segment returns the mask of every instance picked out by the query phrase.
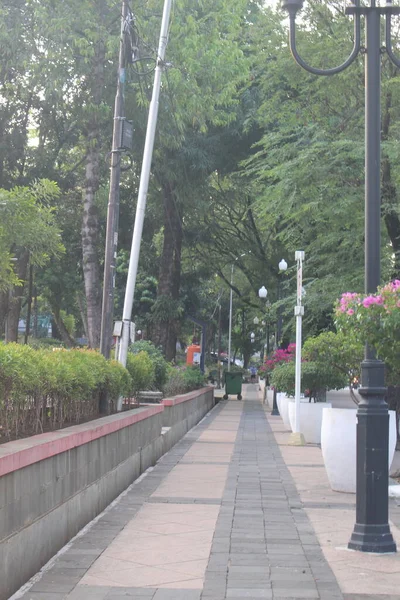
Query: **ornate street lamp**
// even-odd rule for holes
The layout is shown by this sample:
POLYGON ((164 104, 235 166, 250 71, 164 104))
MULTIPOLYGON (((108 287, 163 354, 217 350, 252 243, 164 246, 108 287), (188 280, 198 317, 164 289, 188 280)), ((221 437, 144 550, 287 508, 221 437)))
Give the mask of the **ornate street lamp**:
MULTIPOLYGON (((273 407, 271 413, 272 416, 278 416, 280 415, 279 410, 277 404, 277 395, 276 390, 274 387, 273 396, 273 407)), ((266 299, 268 294, 268 292, 264 285, 259 290, 258 294, 261 300, 262 299, 266 299)), ((267 354, 269 350, 269 332, 268 330, 267 337, 267 354)))
MULTIPOLYGON (((278 283, 278 301, 280 301, 282 296, 281 291, 281 274, 287 271, 288 266, 287 262, 282 258, 278 266, 279 270, 278 283)), ((278 306, 278 313, 277 336, 277 341, 278 345, 281 344, 282 330, 282 306, 278 306)))
MULTIPOLYGON (((400 68, 400 60, 394 56, 391 39, 391 16, 400 13, 400 7, 396 7, 388 0, 385 6, 376 6, 376 0, 370 0, 370 5, 364 6, 357 0, 346 8, 346 13, 354 16, 354 45, 349 57, 339 66, 325 70, 310 66, 299 55, 296 47, 295 24, 296 15, 303 5, 303 0, 282 0, 282 8, 289 12, 290 34, 290 48, 293 56, 299 65, 314 75, 333 75, 346 69, 362 51, 365 57, 365 293, 375 293, 380 282, 380 214, 381 208, 380 173, 381 113, 380 103, 381 55, 386 52, 392 62, 400 68), (386 21, 386 37, 384 47, 381 41, 380 23, 382 14, 386 21), (361 15, 365 16, 365 47, 361 48, 361 15)), ((361 397, 357 413, 357 475, 356 522, 348 548, 367 552, 383 553, 396 552, 396 547, 388 522, 388 434, 389 423, 388 408, 385 402, 384 363, 376 359, 376 354, 371 347, 366 346, 364 360, 361 365, 362 375, 362 386, 359 390, 361 397)))

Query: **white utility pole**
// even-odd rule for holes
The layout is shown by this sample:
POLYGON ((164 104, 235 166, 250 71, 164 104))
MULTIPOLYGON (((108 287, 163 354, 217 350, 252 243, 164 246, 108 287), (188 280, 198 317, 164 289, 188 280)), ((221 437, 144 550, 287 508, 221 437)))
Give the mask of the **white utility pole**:
MULTIPOLYGON (((123 313, 123 327, 118 359, 121 364, 126 365, 130 333, 130 326, 140 251, 150 173, 158 113, 161 79, 165 64, 165 57, 168 38, 168 31, 172 0, 165 0, 160 33, 157 62, 155 72, 153 90, 149 111, 140 182, 131 250, 123 313)), ((118 402, 118 410, 122 410, 122 403, 118 402)))
POLYGON ((305 445, 305 440, 303 435, 300 430, 300 405, 301 383, 301 356, 302 334, 302 318, 304 314, 304 307, 302 303, 303 288, 302 287, 302 267, 305 255, 304 251, 295 251, 295 259, 297 262, 297 303, 295 307, 294 312, 296 319, 296 345, 295 368, 295 427, 289 442, 292 445, 305 445))

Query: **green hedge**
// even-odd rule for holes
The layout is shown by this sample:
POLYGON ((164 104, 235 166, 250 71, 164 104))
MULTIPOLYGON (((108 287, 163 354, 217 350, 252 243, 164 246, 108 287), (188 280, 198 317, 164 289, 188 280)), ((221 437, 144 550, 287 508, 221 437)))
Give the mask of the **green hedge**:
POLYGON ((96 351, 74 349, 36 350, 29 346, 16 344, 0 344, 0 439, 5 440, 42 432, 43 430, 56 429, 68 424, 74 424, 97 417, 100 394, 107 393, 112 413, 116 408, 116 403, 119 396, 128 396, 132 388, 131 378, 127 370, 115 361, 108 361, 96 351))
MULTIPOLYGON (((330 389, 341 389, 347 384, 346 375, 332 370, 329 365, 323 366, 311 361, 301 363, 301 392, 306 393, 311 398, 316 399, 320 393, 330 389)), ((283 392, 290 396, 294 396, 295 390, 295 362, 290 362, 276 367, 271 374, 271 385, 275 387, 278 391, 283 392)))
POLYGON ((142 390, 152 390, 155 378, 155 369, 151 357, 144 351, 140 351, 139 353, 135 354, 128 352, 126 366, 131 378, 131 394, 133 397, 137 397, 138 392, 142 390))
MULTIPOLYGON (((150 358, 154 369, 154 377, 152 385, 158 390, 162 390, 167 381, 167 372, 168 364, 163 355, 161 350, 155 346, 152 342, 145 340, 140 340, 130 346, 130 353, 137 354, 140 352, 146 352, 150 358)), ((152 389, 148 386, 141 389, 152 389)))
POLYGON ((200 368, 196 366, 176 367, 170 365, 168 369, 168 379, 163 389, 164 397, 172 397, 176 395, 181 394, 203 387, 205 384, 205 376, 201 373, 200 368))

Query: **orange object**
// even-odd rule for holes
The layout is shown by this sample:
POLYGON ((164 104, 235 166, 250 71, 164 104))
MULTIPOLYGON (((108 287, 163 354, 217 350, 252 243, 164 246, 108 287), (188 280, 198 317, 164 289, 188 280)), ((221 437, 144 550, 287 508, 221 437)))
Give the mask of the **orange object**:
POLYGON ((189 346, 188 345, 187 351, 186 364, 191 365, 193 365, 194 361, 194 355, 197 354, 201 353, 201 347, 200 345, 193 344, 189 346))

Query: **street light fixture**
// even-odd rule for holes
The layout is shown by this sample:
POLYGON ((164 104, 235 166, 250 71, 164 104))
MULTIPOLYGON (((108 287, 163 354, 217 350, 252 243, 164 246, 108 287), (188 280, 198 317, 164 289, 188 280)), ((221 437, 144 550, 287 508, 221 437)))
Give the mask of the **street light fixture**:
POLYGON ((255 318, 254 316, 253 323, 256 325, 260 324, 258 323, 260 322, 258 317, 256 316, 255 318))
POLYGON ((231 349, 232 327, 232 323, 233 301, 233 281, 234 265, 237 260, 242 257, 248 253, 243 253, 238 257, 236 257, 234 262, 232 263, 231 268, 230 292, 230 300, 229 321, 228 344, 228 372, 230 372, 231 362, 231 349))
MULTIPOLYGON (((370 5, 361 5, 359 0, 354 0, 345 13, 354 16, 354 44, 351 53, 341 65, 326 70, 313 67, 307 64, 298 53, 296 46, 295 25, 296 14, 303 7, 303 0, 282 0, 282 8, 289 12, 290 34, 290 48, 294 58, 300 66, 312 74, 325 76, 337 74, 350 66, 361 51, 365 57, 365 290, 368 294, 375 293, 380 282, 380 220, 381 214, 380 170, 381 118, 380 96, 381 76, 381 55, 386 52, 391 62, 400 68, 400 60, 394 55, 391 37, 391 16, 400 14, 400 7, 396 7, 388 0, 385 6, 376 6, 376 0, 371 0, 370 5), (386 20, 385 46, 381 41, 381 14, 386 20), (361 46, 361 15, 365 16, 365 45, 361 46)), ((361 365, 362 375, 362 387, 358 390, 362 398, 358 406, 357 417, 357 468, 356 521, 349 545, 351 549, 367 552, 383 553, 396 552, 396 547, 388 522, 388 447, 389 425, 388 407, 385 401, 384 362, 377 360, 374 349, 366 345, 365 358, 361 365)))
POLYGON ((250 335, 251 341, 251 343, 254 343, 255 339, 255 333, 253 332, 252 331, 250 335))
POLYGON ((279 267, 279 271, 282 272, 286 271, 288 267, 288 265, 284 258, 280 260, 278 267, 279 267))
POLYGON ((261 299, 266 299, 267 297, 268 292, 264 285, 259 290, 258 294, 261 299))
MULTIPOLYGON (((278 416, 280 415, 279 410, 277 404, 277 399, 276 390, 274 387, 273 396, 273 407, 271 413, 272 416, 278 416)), ((261 300, 262 299, 266 299, 268 294, 268 292, 264 285, 259 290, 258 294, 261 300)), ((268 329, 267 336, 267 355, 269 351, 269 331, 268 329)), ((268 322, 268 326, 269 328, 269 324, 268 322)))
MULTIPOLYGON (((287 271, 288 266, 287 262, 282 258, 278 265, 279 270, 278 283, 278 301, 282 300, 281 299, 281 294, 282 290, 281 285, 281 274, 287 271)), ((279 305, 278 310, 277 336, 277 342, 279 346, 281 344, 282 330, 282 324, 283 316, 282 318, 283 307, 279 305)))

